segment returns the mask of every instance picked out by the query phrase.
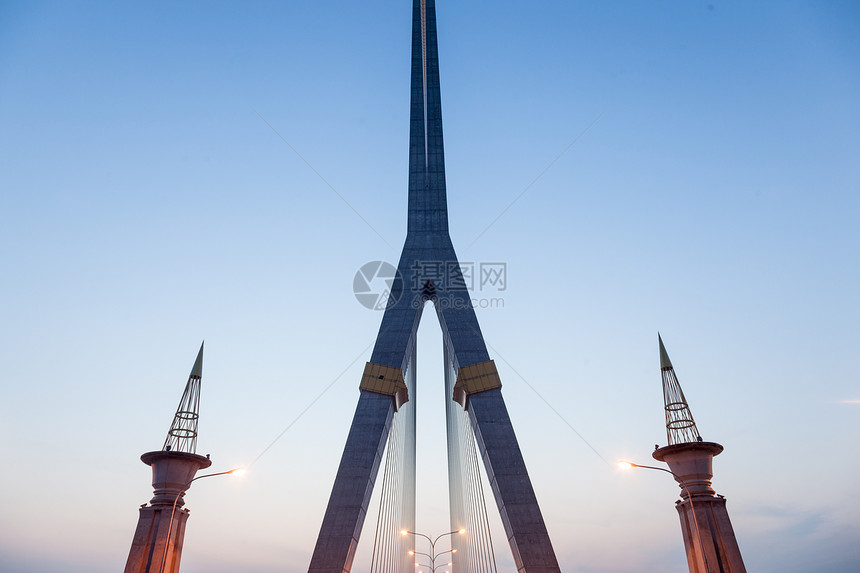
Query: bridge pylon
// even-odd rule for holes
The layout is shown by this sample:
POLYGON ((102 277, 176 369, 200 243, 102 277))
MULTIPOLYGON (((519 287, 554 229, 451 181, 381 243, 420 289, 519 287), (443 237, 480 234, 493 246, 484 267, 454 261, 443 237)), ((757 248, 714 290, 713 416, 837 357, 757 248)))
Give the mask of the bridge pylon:
MULTIPOLYGON (((416 334, 426 301, 432 301, 443 333, 445 369, 451 396, 468 415, 468 422, 496 502, 519 573, 556 573, 560 570, 503 397, 499 375, 488 353, 455 250, 449 235, 447 209, 435 4, 435 0, 413 0, 407 236, 372 355, 362 374, 359 399, 309 568, 309 573, 350 573, 391 426, 410 407, 409 400, 415 400, 414 378, 416 334)), ((412 519, 414 520, 414 479, 411 484, 412 519)), ((414 478, 414 440, 411 471, 414 478)), ((414 523, 401 525, 414 530, 414 523)))

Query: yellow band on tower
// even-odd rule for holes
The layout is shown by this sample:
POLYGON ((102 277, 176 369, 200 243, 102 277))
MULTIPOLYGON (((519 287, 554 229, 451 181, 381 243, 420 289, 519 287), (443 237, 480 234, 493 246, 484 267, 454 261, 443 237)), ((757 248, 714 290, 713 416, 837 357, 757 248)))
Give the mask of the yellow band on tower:
POLYGON ((465 408, 468 395, 502 387, 500 378, 493 360, 489 360, 459 368, 458 373, 457 380, 454 387, 454 394, 453 399, 458 402, 465 408))
POLYGON ((359 389, 386 395, 395 396, 399 391, 407 389, 403 376, 402 369, 368 362, 367 361, 362 377, 359 389))

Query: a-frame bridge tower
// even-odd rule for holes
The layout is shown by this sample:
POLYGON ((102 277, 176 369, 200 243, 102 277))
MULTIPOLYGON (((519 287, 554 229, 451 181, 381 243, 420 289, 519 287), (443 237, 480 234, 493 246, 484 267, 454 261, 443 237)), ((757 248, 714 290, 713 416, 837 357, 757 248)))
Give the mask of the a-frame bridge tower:
MULTIPOLYGON (((389 433, 399 417, 410 415, 414 432, 414 384, 416 335, 425 302, 433 301, 443 334, 448 407, 464 412, 465 425, 473 436, 496 501, 517 568, 520 573, 558 573, 560 569, 503 399, 500 378, 487 350, 449 234, 447 211, 435 5, 435 0, 413 0, 413 9, 407 236, 372 355, 364 370, 358 404, 309 568, 309 573, 346 573, 350 571, 389 433)), ((398 499, 405 504, 401 526, 414 528, 414 433, 411 445, 407 440, 405 467, 412 466, 411 492, 398 499)), ((459 470, 450 463, 451 442, 449 435, 449 475, 459 470)), ((452 513, 452 527, 459 528, 452 513)))

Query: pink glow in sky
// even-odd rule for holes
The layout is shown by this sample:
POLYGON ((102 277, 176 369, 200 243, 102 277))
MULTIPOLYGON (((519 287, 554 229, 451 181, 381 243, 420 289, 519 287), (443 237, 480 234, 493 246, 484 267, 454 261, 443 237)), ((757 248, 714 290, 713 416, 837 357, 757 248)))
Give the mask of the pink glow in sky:
MULTIPOLYGON (((562 569, 567 573, 671 573, 686 569, 675 503, 678 486, 659 472, 618 472, 617 458, 648 464, 655 443, 665 444, 656 333, 660 330, 702 435, 727 448, 715 461, 714 487, 725 496, 748 569, 760 573, 840 573, 860 570, 860 508, 857 409, 860 337, 860 136, 860 9, 854 2, 437 2, 451 235, 462 261, 507 263, 504 305, 477 311, 562 569), (587 134, 559 156, 598 117, 587 134)), ((3 2, 0 6, 0 451, 0 571, 116 573, 125 563, 140 505, 152 496, 140 454, 160 447, 201 340, 206 340, 198 452, 212 454, 212 472, 251 465, 245 477, 203 479, 191 488, 183 573, 302 572, 307 566, 358 396, 358 382, 382 316, 356 303, 352 275, 368 260, 396 261, 405 233, 411 2, 383 0, 358 3, 3 2), (262 115, 328 184, 272 132, 262 115), (308 407, 277 443, 254 460, 308 407)), ((440 331, 427 311, 419 333, 419 529, 433 533, 447 529, 440 331)), ((354 571, 367 572, 370 536, 365 534, 354 571)), ((497 534, 499 569, 509 570, 511 558, 497 534)))

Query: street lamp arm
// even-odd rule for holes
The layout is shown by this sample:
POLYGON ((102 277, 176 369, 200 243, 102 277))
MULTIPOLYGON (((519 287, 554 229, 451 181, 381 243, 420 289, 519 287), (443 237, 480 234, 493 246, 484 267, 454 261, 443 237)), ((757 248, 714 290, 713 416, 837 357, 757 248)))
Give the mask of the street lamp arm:
POLYGON ((432 556, 429 554, 412 550, 412 551, 409 552, 413 555, 421 555, 426 556, 432 559, 432 556))
POLYGON ((422 533, 418 533, 404 529, 400 531, 402 535, 406 535, 408 534, 416 536, 420 536, 426 538, 433 546, 434 542, 429 536, 428 536, 422 533))
POLYGON ((244 468, 238 467, 240 468, 235 468, 227 471, 208 474, 198 476, 194 478, 185 484, 185 486, 189 486, 193 481, 204 478, 217 476, 231 474, 237 474, 245 472, 244 468))
POLYGON ((458 533, 463 534, 466 532, 465 528, 461 528, 461 529, 441 534, 435 540, 431 542, 434 546, 436 542, 437 542, 443 537, 450 535, 453 535, 458 533))
POLYGON ((650 469, 661 471, 669 473, 675 477, 680 480, 681 478, 676 474, 670 470, 665 468, 653 466, 644 465, 635 463, 625 460, 621 460, 619 463, 623 465, 632 467, 650 469))
POLYGON ((452 553, 452 554, 457 552, 457 550, 458 549, 454 548, 439 553, 435 556, 438 557, 447 553, 452 553))
MULTIPOLYGON (((689 499, 693 497, 689 490, 684 480, 674 472, 666 468, 637 464, 623 459, 620 464, 636 468, 641 468, 662 471, 670 474, 674 477, 687 493, 689 499)), ((691 506, 692 504, 692 499, 691 500, 691 506)), ((695 511, 694 516, 695 518, 695 511)))
POLYGON ((162 556, 161 565, 159 569, 160 573, 164 573, 164 568, 166 561, 167 552, 170 545, 170 540, 176 507, 179 498, 188 487, 195 481, 203 478, 231 474, 236 474, 244 472, 244 468, 235 468, 227 471, 201 475, 193 478, 183 485, 175 496, 172 507, 165 544, 162 556))
POLYGON ((690 505, 690 514, 692 512, 693 522, 699 542, 700 550, 706 571, 709 571, 708 561, 696 513, 692 495, 684 480, 674 472, 666 468, 637 464, 626 460, 622 460, 618 463, 624 467, 650 469, 661 471, 671 474, 681 486, 687 494, 690 505))

